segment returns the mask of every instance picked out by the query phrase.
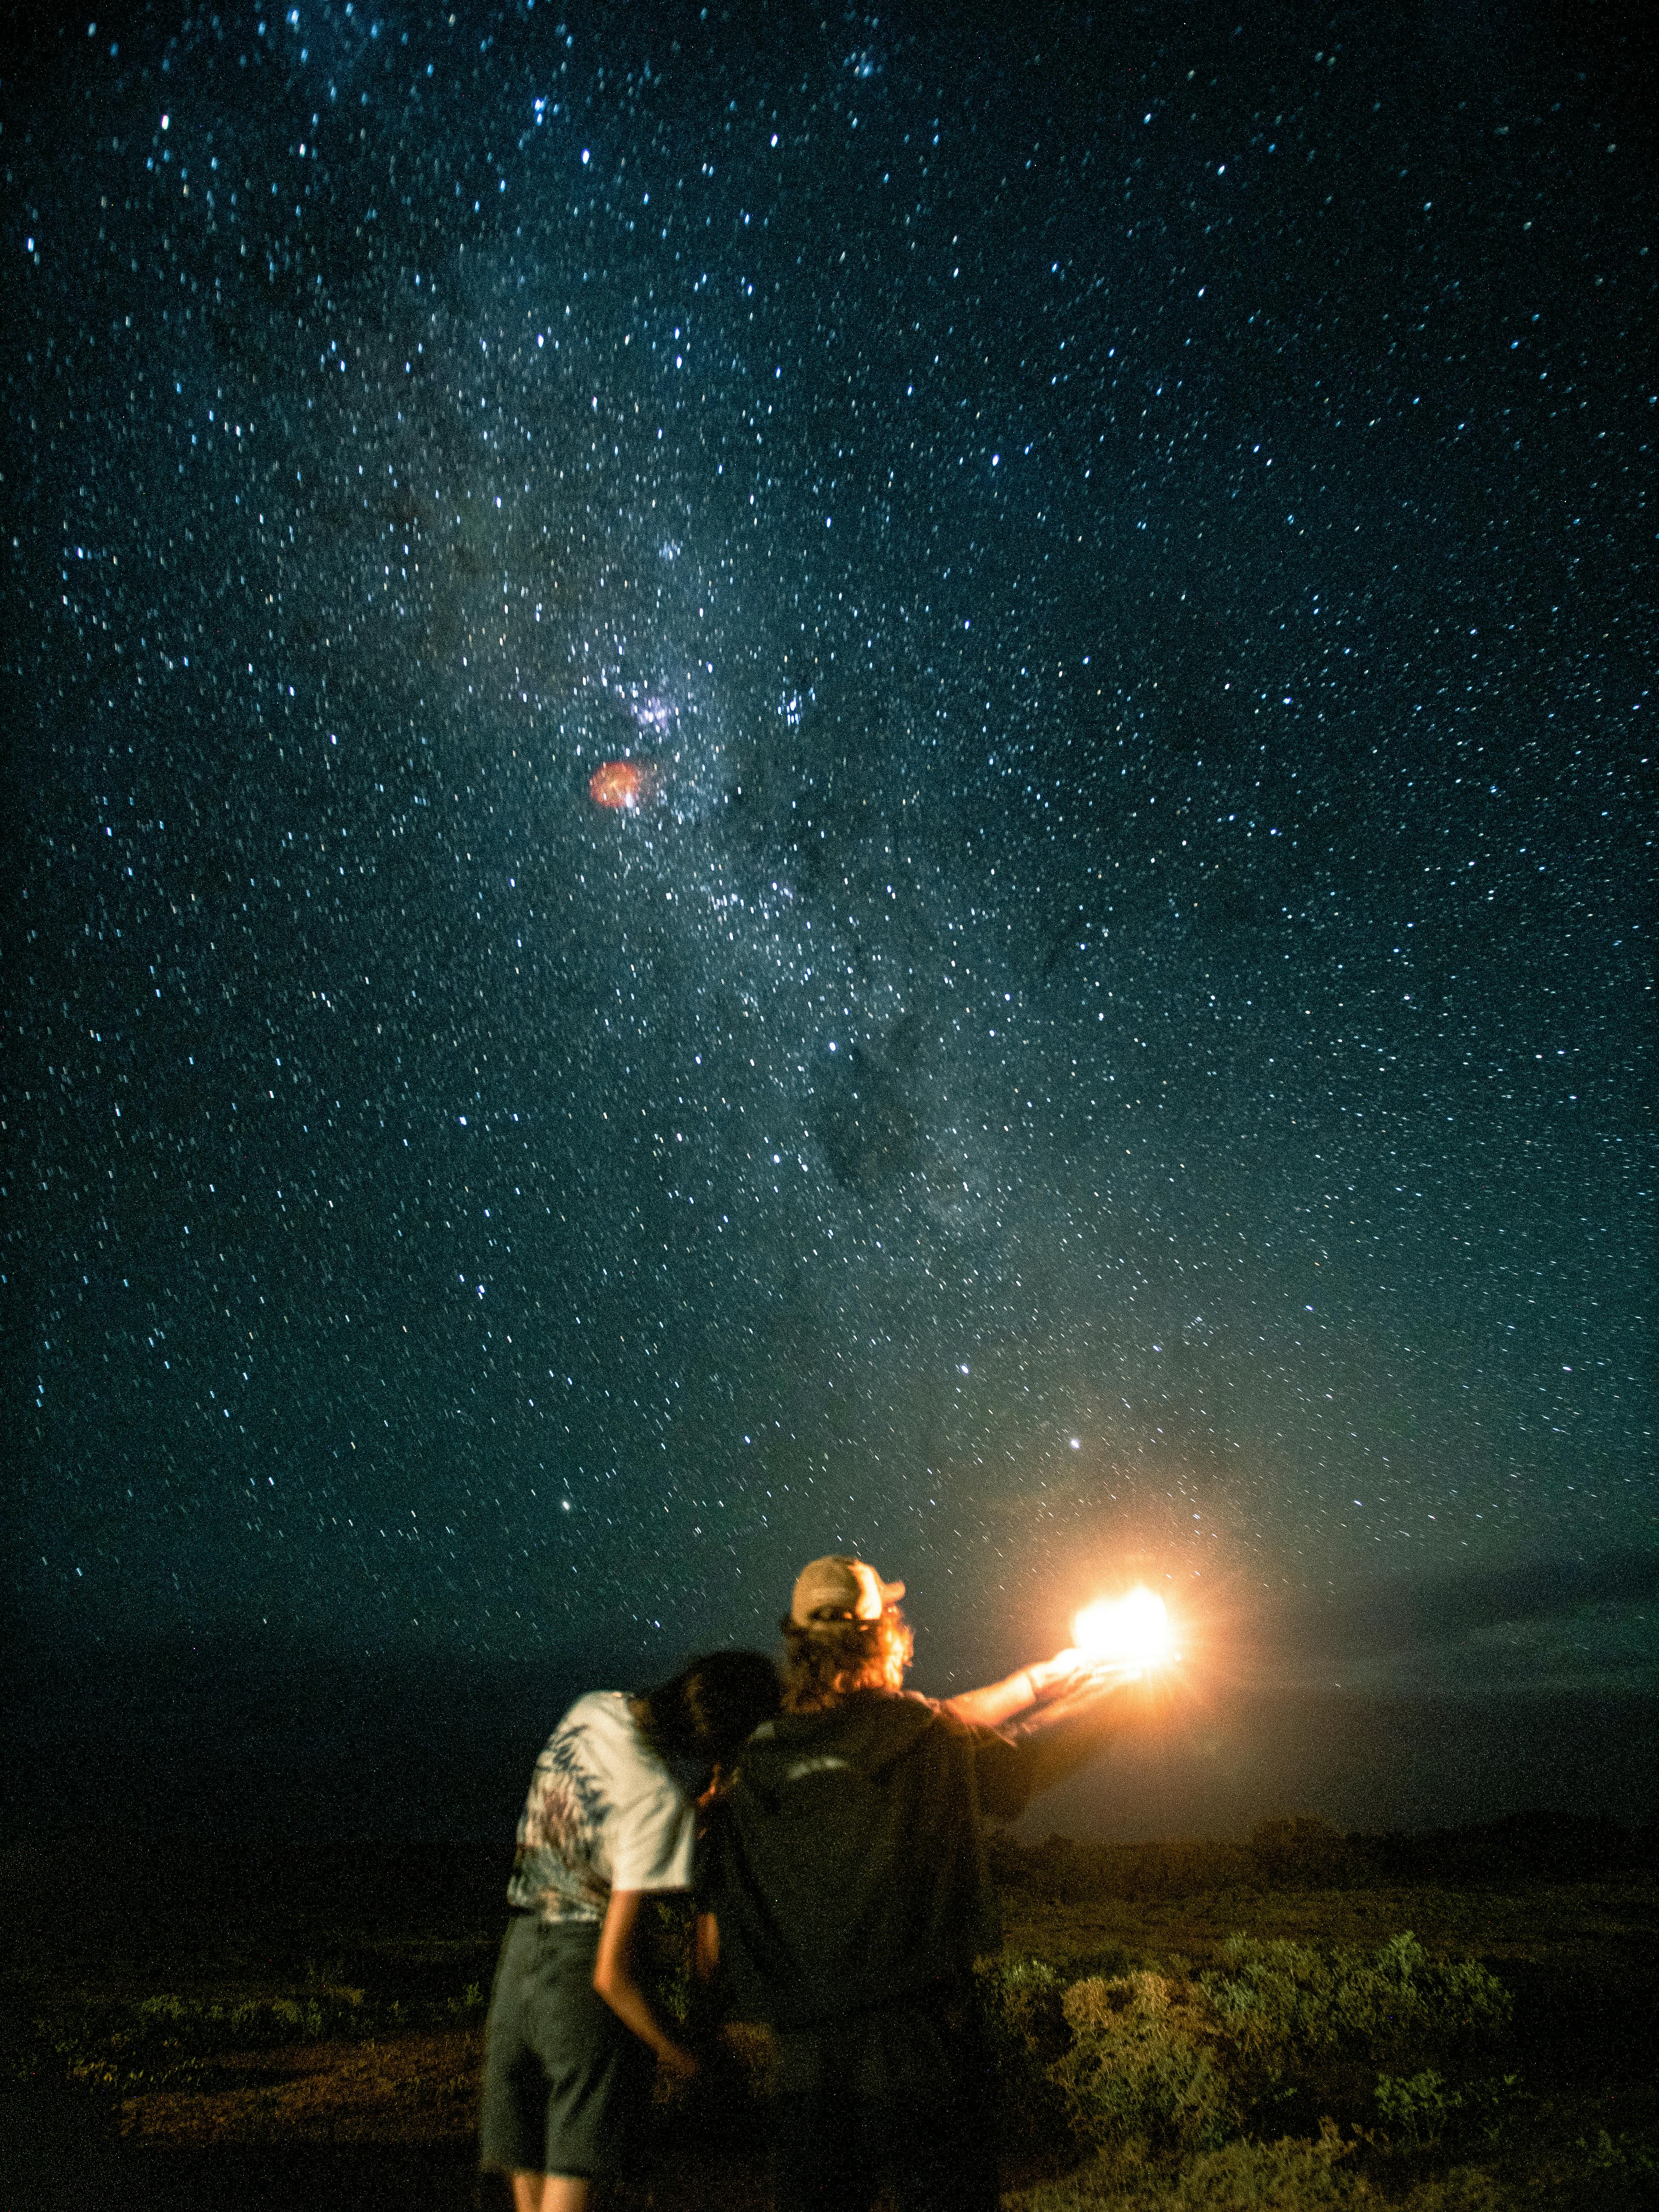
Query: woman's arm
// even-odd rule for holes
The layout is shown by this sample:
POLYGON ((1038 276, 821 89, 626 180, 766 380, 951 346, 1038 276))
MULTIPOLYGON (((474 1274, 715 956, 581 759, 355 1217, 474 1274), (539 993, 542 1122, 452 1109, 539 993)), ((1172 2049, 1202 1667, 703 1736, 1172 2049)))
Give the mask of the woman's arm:
POLYGON ((711 1984, 719 1969, 720 1943, 718 1919, 713 1911, 702 1911, 696 1915, 695 1924, 693 1963, 695 1979, 703 1985, 711 1984))
POLYGON ((635 1972, 634 1957, 641 1910, 653 1892, 613 1890, 602 1928, 592 1979, 592 1987, 629 2028, 653 2051, 659 2063, 672 2074, 687 2078, 698 2071, 698 2061, 692 2052, 667 2033, 659 2023, 635 1972))

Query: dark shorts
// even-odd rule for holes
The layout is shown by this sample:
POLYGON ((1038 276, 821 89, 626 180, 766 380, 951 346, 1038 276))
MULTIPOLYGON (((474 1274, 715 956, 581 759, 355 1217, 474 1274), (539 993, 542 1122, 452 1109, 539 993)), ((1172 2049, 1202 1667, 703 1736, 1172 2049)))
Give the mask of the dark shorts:
POLYGON ((599 1935, 599 1923, 548 1925, 528 1915, 512 1921, 501 1952, 487 2020, 479 2159, 483 2169, 593 2178, 630 2170, 637 2164, 648 2123, 653 2062, 651 2052, 620 2021, 591 1985, 599 1935))

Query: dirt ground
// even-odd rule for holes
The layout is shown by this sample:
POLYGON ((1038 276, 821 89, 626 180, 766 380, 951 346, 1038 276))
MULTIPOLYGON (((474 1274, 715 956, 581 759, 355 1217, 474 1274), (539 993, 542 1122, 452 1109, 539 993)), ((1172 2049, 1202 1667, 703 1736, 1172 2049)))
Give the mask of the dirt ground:
MULTIPOLYGON (((56 1912, 54 1853, 15 1852, 0 1863, 6 2073, 0 2087, 0 2212, 46 2212, 112 2203, 129 2212, 237 2206, 275 2212, 349 2212, 380 2204, 410 2212, 506 2212, 505 2186, 476 2172, 473 2134, 486 1996, 500 1926, 497 1867, 437 1852, 410 1869, 396 1907, 368 1871, 344 1862, 264 1869, 248 1905, 236 1870, 168 1863, 136 1868, 67 1917, 56 1912), (212 2020, 183 2061, 137 2057, 112 2025, 159 1998, 212 2020), (235 2008, 310 2002, 351 2028, 237 2048, 235 2008)), ((1533 2159, 1536 2191, 1521 2176, 1516 2201, 1595 2206, 1592 2182, 1571 2178, 1575 2144, 1647 2142, 1659 2121, 1648 2041, 1659 2024, 1659 1888, 1647 1877, 1494 1890, 1437 1886, 1225 1891, 1158 1899, 1054 1894, 1030 1875, 1010 1880, 1004 1899, 1007 1947, 1076 1973, 1176 1958, 1202 1966, 1231 1932, 1368 1946, 1412 1928, 1432 1953, 1482 1959, 1515 1990, 1529 2092, 1528 2149, 1516 2139, 1509 2160, 1533 2159)), ((680 2141, 616 2201, 628 2212, 765 2212, 764 2171, 751 2142, 735 2134, 726 2118, 680 2141)))

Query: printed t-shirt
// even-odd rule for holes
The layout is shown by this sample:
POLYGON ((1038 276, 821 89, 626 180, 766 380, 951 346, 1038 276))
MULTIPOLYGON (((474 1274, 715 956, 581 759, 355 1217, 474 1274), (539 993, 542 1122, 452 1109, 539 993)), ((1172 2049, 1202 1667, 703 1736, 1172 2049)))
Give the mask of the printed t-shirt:
POLYGON ((568 1711, 538 1757, 518 1831, 518 1847, 507 1898, 515 1909, 536 1913, 545 1923, 602 1922, 612 1890, 668 1891, 690 1887, 695 1838, 695 1812, 662 1762, 648 1747, 632 1719, 627 1693, 609 1692, 584 1695, 568 1711))

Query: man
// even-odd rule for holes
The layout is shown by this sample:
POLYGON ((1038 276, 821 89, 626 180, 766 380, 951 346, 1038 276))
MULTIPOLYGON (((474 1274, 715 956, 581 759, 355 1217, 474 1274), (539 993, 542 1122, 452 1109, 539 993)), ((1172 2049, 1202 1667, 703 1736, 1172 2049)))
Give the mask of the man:
POLYGON ((982 1688, 937 1704, 902 1688, 914 1641, 898 1606, 904 1589, 857 1558, 832 1554, 803 1569, 784 1621, 783 1711, 751 1736, 709 1826, 702 1886, 703 1959, 724 1970, 734 2013, 774 2029, 773 2164, 779 2212, 860 2212, 885 2187, 902 2212, 993 2211, 998 2198, 994 2129, 973 1996, 972 1962, 1001 1941, 980 1820, 1019 1814, 1030 1794, 1079 1763, 1102 1738, 1121 1675, 1105 1676, 1071 1650, 982 1688))

